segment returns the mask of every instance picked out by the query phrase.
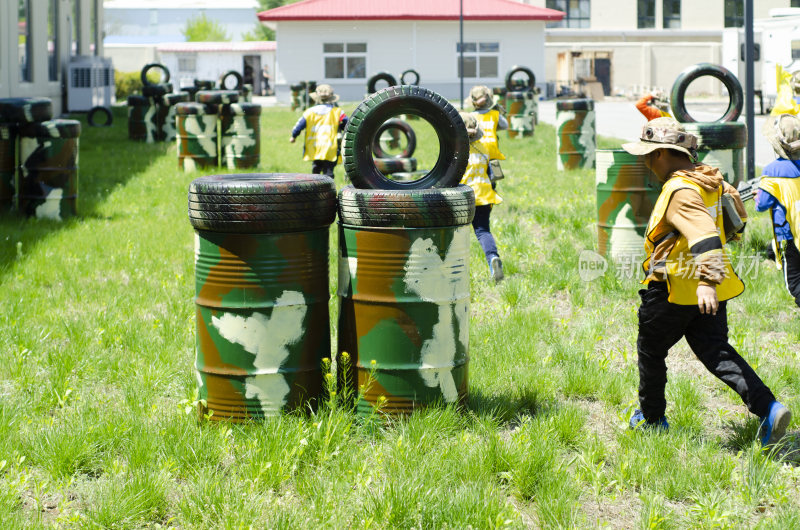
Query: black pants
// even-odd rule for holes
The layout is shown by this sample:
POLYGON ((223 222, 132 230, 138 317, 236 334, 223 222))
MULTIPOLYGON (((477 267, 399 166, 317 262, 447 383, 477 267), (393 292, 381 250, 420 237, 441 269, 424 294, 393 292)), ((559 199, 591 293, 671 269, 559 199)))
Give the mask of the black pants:
POLYGON ((639 291, 642 301, 639 311, 639 332, 637 342, 639 373, 640 377, 639 392, 640 405, 644 416, 648 421, 657 421, 666 411, 665 388, 667 378, 666 357, 670 348, 684 336, 693 352, 710 372, 738 393, 750 411, 761 418, 768 413, 769 406, 775 398, 772 393, 749 365, 728 342, 726 302, 720 302, 717 315, 702 314, 696 305, 686 306, 671 303, 667 300, 668 292, 666 282, 651 282, 648 289, 639 291))
POLYGON ((334 174, 334 169, 336 165, 336 161, 318 160, 312 160, 312 174, 323 174, 329 177, 333 178, 334 174))
POLYGON ((794 297, 796 304, 800 307, 800 252, 793 241, 788 241, 785 248, 783 256, 783 266, 785 281, 790 294, 794 297))
POLYGON ((475 213, 472 224, 475 234, 489 264, 493 257, 499 257, 498 251, 494 237, 491 232, 489 224, 492 205, 483 205, 475 207, 475 213))

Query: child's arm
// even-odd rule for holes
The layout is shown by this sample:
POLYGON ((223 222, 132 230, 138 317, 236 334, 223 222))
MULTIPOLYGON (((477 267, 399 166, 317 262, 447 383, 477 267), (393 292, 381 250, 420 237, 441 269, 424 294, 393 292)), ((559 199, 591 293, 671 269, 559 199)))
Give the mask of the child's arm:
POLYGON ((301 116, 292 130, 290 139, 290 143, 294 143, 297 137, 302 131, 306 127, 307 123, 305 117, 301 116))
POLYGON ((687 239, 691 253, 696 265, 696 277, 701 285, 714 286, 722 282, 726 270, 722 250, 723 246, 716 225, 704 203, 701 197, 694 189, 682 189, 675 192, 668 206, 665 219, 687 239))

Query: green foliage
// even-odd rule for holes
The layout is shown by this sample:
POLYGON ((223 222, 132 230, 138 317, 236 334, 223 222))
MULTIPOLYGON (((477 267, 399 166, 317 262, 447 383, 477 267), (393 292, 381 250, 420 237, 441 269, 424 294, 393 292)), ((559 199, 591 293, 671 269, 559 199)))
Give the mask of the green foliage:
MULTIPOLYGON (((115 96, 117 101, 121 103, 126 100, 129 95, 136 94, 141 94, 142 87, 141 76, 141 72, 121 72, 115 70, 114 74, 115 86, 115 96)), ((159 83, 159 73, 150 71, 147 78, 153 83, 159 83)))
POLYGON ((222 24, 208 18, 204 12, 198 16, 188 19, 182 33, 188 42, 217 42, 230 41, 230 38, 222 24))
POLYGON ((250 32, 243 34, 243 41, 271 41, 275 40, 275 34, 274 30, 265 26, 259 22, 254 27, 250 32))

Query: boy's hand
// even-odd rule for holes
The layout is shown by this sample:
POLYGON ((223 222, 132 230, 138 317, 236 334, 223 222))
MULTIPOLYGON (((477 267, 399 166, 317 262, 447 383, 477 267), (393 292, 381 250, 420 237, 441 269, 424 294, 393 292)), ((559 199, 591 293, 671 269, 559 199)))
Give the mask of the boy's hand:
POLYGON ((698 300, 698 306, 701 314, 709 314, 716 315, 719 305, 715 286, 702 285, 698 285, 696 292, 698 300))
POLYGON ((295 143, 296 139, 296 137, 290 137, 289 142, 291 143, 295 143))

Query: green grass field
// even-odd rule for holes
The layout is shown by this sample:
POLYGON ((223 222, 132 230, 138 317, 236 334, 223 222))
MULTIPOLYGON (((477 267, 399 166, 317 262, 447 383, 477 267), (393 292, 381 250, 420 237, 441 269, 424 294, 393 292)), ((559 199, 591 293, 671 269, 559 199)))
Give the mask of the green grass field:
MULTIPOLYGON (((472 240, 470 397, 466 411, 437 407, 394 422, 357 418, 333 402, 314 413, 291 414, 248 425, 200 424, 195 413, 193 235, 187 216, 186 195, 191 176, 177 171, 176 145, 148 145, 128 142, 124 115, 119 108, 112 129, 85 127, 81 138, 79 218, 63 223, 0 216, 0 520, 3 528, 468 528, 524 527, 701 528, 800 528, 800 440, 796 418, 785 448, 768 455, 754 441, 758 424, 733 392, 709 375, 682 340, 669 357, 668 411, 670 433, 632 432, 626 428, 638 381, 635 344, 638 277, 617 276, 613 267, 598 279, 584 283, 577 274, 580 251, 596 247, 596 209, 593 171, 556 172, 553 127, 539 124, 535 137, 511 141, 501 133, 507 177, 498 187, 506 202, 494 210, 492 224, 505 265, 507 281, 493 285, 477 241, 472 240)), ((761 214, 750 222, 745 240, 733 252, 755 260, 743 275, 749 289, 729 306, 730 339, 784 403, 800 417, 800 330, 797 311, 774 264, 759 257, 769 238, 769 220, 761 214)), ((262 172, 304 172, 311 168, 287 137, 298 115, 286 109, 265 109, 262 124, 262 172)), ((429 132, 422 132, 417 157, 423 162, 435 156, 429 132)), ((336 230, 331 230, 331 294, 336 284, 336 230)), ((331 322, 335 331, 337 300, 331 297, 331 322)), ((601 139, 601 148, 619 145, 615 140, 601 139)), ((337 186, 344 185, 341 166, 337 167, 337 186)))

